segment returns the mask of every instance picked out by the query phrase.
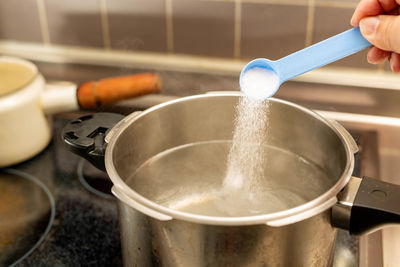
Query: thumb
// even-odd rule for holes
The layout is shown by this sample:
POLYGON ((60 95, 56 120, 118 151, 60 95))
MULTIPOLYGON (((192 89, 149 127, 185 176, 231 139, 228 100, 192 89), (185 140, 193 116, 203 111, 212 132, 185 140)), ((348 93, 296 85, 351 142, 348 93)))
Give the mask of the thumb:
POLYGON ((383 50, 395 52, 400 54, 400 16, 380 15, 381 16, 367 17, 360 21, 360 30, 363 36, 371 43, 375 46, 383 50))

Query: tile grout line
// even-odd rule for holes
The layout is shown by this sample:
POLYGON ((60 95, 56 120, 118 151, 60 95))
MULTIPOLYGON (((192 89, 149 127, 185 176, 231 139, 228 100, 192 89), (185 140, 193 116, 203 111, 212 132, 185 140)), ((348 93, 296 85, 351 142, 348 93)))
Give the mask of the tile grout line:
POLYGON ((238 59, 239 57, 240 59, 241 51, 241 27, 242 13, 242 9, 241 0, 235 0, 235 6, 234 11, 235 9, 234 20, 234 58, 238 59))
POLYGON ((314 24, 315 8, 315 0, 309 0, 308 6, 307 17, 306 30, 305 47, 309 46, 312 44, 312 40, 314 28, 314 24))
POLYGON ((174 51, 173 29, 173 19, 172 0, 165 0, 165 4, 166 20, 166 32, 167 52, 169 53, 173 53, 174 51))
POLYGON ((37 5, 39 16, 39 20, 42 37, 42 40, 45 45, 49 45, 50 43, 50 36, 47 18, 46 8, 45 7, 44 0, 37 0, 37 5))
POLYGON ((110 31, 109 29, 108 14, 107 9, 106 0, 100 0, 100 6, 101 24, 103 40, 103 44, 105 49, 107 50, 111 49, 110 31))

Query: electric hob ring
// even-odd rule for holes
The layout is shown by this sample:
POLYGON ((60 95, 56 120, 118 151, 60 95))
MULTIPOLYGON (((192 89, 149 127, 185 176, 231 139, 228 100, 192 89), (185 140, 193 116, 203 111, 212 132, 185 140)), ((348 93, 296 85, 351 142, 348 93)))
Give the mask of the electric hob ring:
POLYGON ((37 178, 27 173, 12 169, 7 168, 0 171, 0 266, 14 266, 21 262, 29 256, 45 239, 53 224, 55 216, 55 201, 53 195, 45 184, 37 178))
POLYGON ((83 186, 86 189, 90 192, 98 196, 109 199, 113 199, 114 198, 111 192, 112 183, 108 176, 105 172, 99 170, 86 160, 85 159, 81 159, 78 164, 77 171, 77 175, 80 182, 83 186))

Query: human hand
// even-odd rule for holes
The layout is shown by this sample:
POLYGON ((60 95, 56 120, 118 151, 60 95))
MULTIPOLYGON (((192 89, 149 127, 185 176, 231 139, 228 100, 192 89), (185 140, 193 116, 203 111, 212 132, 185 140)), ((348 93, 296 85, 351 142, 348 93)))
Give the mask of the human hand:
POLYGON ((361 0, 356 9, 351 20, 351 25, 355 27, 359 26, 362 34, 368 41, 374 45, 370 50, 367 57, 369 63, 376 64, 383 62, 387 59, 389 60, 392 71, 400 73, 400 18, 399 14, 400 6, 400 0, 361 0))

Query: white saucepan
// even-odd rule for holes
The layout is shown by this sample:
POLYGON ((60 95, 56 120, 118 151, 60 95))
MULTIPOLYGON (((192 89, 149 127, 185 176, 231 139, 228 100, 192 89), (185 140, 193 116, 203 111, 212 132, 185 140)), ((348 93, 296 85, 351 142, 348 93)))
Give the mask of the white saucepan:
POLYGON ((47 86, 45 80, 33 63, 20 58, 1 56, 0 62, 0 168, 18 163, 30 158, 44 149, 51 140, 51 127, 49 115, 62 111, 75 110, 81 108, 92 108, 102 104, 108 104, 123 99, 160 91, 161 85, 159 75, 152 73, 144 73, 101 80, 86 82, 80 85, 76 85, 60 88, 51 88, 47 86))

